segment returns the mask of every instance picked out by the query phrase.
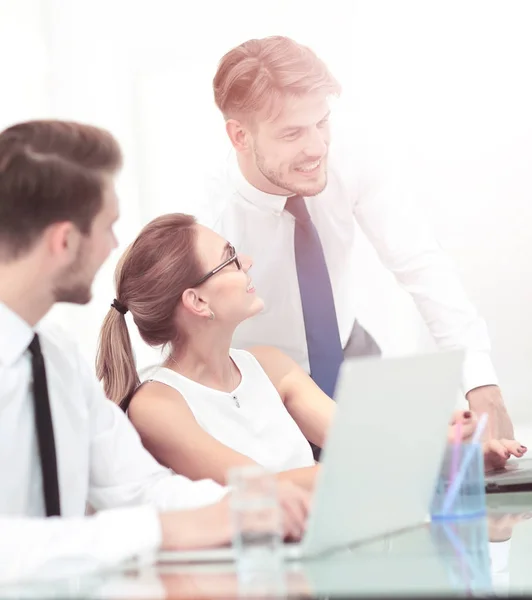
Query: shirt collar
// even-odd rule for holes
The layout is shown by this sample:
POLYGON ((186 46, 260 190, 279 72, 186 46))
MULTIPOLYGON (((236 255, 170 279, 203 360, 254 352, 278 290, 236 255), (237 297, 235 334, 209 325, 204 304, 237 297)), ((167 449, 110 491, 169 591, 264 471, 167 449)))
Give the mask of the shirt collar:
POLYGON ((23 354, 29 346, 35 334, 32 328, 19 316, 0 301, 0 363, 9 366, 13 365, 23 354))
POLYGON ((260 208, 269 210, 278 216, 283 212, 288 196, 275 195, 264 192, 258 189, 248 182, 242 173, 238 164, 236 153, 232 152, 229 158, 229 176, 238 193, 246 200, 260 208))

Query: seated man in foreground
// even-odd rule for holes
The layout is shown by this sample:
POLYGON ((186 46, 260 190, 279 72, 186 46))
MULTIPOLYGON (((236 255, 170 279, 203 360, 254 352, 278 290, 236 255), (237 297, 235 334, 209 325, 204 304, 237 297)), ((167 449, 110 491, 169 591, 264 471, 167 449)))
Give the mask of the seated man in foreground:
MULTIPOLYGON (((2 479, 0 498, 0 582, 67 576, 154 553, 158 549, 208 548, 231 542, 227 489, 210 480, 193 482, 160 466, 143 447, 128 419, 104 395, 73 344, 59 336, 43 332, 37 325, 56 302, 89 303, 93 277, 116 244, 112 226, 119 216, 113 179, 121 164, 121 152, 111 134, 94 127, 58 121, 37 121, 19 124, 0 133, 0 468, 2 479), (87 502, 101 512, 92 517, 84 517, 87 502)), ((302 535, 308 510, 308 493, 293 484, 279 484, 285 535, 297 539, 302 535)))

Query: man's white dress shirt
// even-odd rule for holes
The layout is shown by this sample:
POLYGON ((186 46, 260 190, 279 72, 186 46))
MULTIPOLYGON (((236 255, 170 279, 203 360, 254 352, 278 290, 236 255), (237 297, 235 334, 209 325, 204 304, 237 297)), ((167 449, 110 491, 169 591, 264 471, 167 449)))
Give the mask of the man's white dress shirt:
MULTIPOLYGON (((478 386, 498 383, 489 355, 490 344, 486 326, 465 293, 452 262, 439 245, 426 221, 408 197, 401 193, 390 177, 383 179, 376 169, 365 169, 356 157, 336 156, 330 151, 327 187, 318 196, 304 198, 321 240, 332 286, 342 344, 346 345, 356 319, 371 334, 371 312, 361 299, 364 295, 356 253, 358 243, 363 237, 374 247, 381 261, 395 276, 399 283, 413 298, 436 343, 441 349, 463 348, 467 349, 463 381, 464 393, 478 386)), ((235 155, 231 153, 220 172, 209 179, 205 204, 202 208, 203 222, 233 243, 239 252, 249 255, 254 260, 251 274, 257 293, 265 300, 265 309, 261 314, 242 323, 236 331, 232 346, 244 348, 258 344, 277 346, 309 371, 306 337, 294 255, 294 217, 284 210, 286 197, 264 193, 250 184, 241 173, 235 155)))
POLYGON ((35 333, 29 325, 0 302, 0 583, 25 579, 65 576, 71 573, 112 565, 128 558, 144 556, 155 551, 161 542, 160 526, 156 510, 193 508, 218 501, 227 491, 211 480, 193 482, 162 467, 143 447, 137 433, 121 410, 104 396, 99 383, 81 357, 76 345, 58 331, 38 331, 45 360, 56 447, 62 518, 44 518, 45 510, 33 408, 31 358, 27 349, 35 333), (87 502, 97 510, 106 509, 92 517, 84 517, 87 502))

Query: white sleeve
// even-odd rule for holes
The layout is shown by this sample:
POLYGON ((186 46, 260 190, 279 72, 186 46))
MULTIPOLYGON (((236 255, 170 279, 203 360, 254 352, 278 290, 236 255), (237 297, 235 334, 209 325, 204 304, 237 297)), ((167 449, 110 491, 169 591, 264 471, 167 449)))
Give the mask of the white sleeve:
POLYGON ((146 506, 103 511, 91 517, 67 518, 36 518, 0 517, 0 585, 23 581, 42 581, 76 576, 111 567, 129 559, 152 560, 161 543, 161 531, 158 517, 154 508, 146 506))
POLYGON ((80 372, 87 377, 87 386, 91 392, 89 400, 91 435, 89 501, 96 510, 149 503, 162 510, 195 508, 217 502, 227 493, 227 489, 211 480, 193 481, 183 476, 173 474, 170 470, 161 466, 143 446, 138 433, 121 409, 111 401, 106 399, 100 386, 96 379, 88 370, 80 372))
POLYGON ((490 342, 486 325, 469 299, 458 275, 455 265, 439 244, 426 218, 419 207, 390 176, 380 181, 378 175, 373 174, 366 179, 361 178, 353 200, 353 212, 358 222, 376 250, 382 262, 395 276, 403 288, 410 293, 439 347, 443 349, 464 348, 466 352, 463 380, 464 392, 483 385, 497 384, 497 378, 490 357, 490 342))

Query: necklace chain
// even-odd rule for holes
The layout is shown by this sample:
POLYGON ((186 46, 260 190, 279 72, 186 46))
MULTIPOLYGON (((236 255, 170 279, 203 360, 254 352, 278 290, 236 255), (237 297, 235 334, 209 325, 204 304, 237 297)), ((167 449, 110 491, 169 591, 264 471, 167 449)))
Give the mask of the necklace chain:
POLYGON ((231 358, 231 384, 232 389, 231 394, 232 397, 235 402, 237 408, 240 408, 240 404, 237 395, 234 393, 235 387, 234 379, 233 374, 233 361, 231 358))
MULTIPOLYGON (((231 396, 234 401, 237 408, 240 408, 240 405, 238 397, 234 392, 235 388, 235 384, 234 379, 233 370, 232 366, 233 362, 232 358, 230 358, 231 362, 231 369, 230 373, 231 379, 231 383, 232 391, 230 392, 225 392, 227 393, 231 396)), ((179 365, 170 353, 169 357, 170 359, 178 368, 179 370, 179 365)))

